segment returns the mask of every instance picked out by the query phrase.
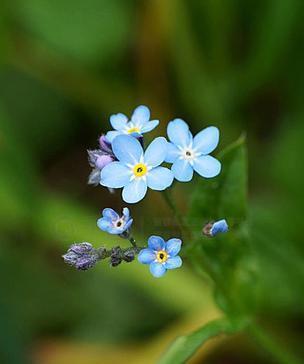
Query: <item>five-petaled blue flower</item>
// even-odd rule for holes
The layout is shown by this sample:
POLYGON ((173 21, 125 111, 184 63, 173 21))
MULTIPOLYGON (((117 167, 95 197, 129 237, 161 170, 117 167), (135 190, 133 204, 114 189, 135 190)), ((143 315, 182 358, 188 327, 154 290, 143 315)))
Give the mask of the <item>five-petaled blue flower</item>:
POLYGON ((134 137, 125 135, 121 135, 114 138, 112 145, 113 153, 118 160, 106 165, 101 172, 101 179, 100 184, 110 188, 123 188, 122 196, 124 201, 128 203, 135 203, 143 199, 146 194, 148 187, 154 190, 164 190, 172 184, 174 178, 172 172, 167 168, 159 166, 164 161, 167 154, 167 147, 168 143, 165 138, 161 137, 155 138, 144 152, 140 142, 134 137))
POLYGON ((115 114, 110 116, 110 122, 112 126, 115 130, 113 131, 109 131, 106 135, 107 140, 112 143, 115 137, 122 134, 128 134, 132 135, 136 137, 148 132, 154 129, 159 124, 159 120, 150 120, 150 112, 148 107, 141 105, 136 108, 133 113, 129 122, 127 116, 121 113, 115 114))
POLYGON ((149 264, 151 273, 154 277, 158 278, 164 275, 168 269, 173 269, 181 267, 182 263, 180 256, 176 255, 180 252, 182 242, 180 239, 174 238, 171 239, 166 242, 161 237, 157 236, 151 236, 148 240, 148 248, 141 250, 138 257, 139 262, 143 264, 149 264))
POLYGON ((127 231, 131 226, 134 220, 130 217, 130 213, 127 207, 123 208, 123 212, 122 216, 119 216, 113 209, 109 208, 105 208, 102 212, 102 217, 98 219, 97 224, 98 227, 102 230, 109 233, 109 234, 113 234, 120 235, 127 231))
POLYGON ((168 152, 166 158, 166 162, 173 163, 171 169, 176 179, 182 182, 188 182, 193 178, 193 169, 200 175, 206 178, 214 177, 220 173, 221 165, 219 161, 208 154, 212 152, 217 147, 219 140, 219 129, 213 126, 206 128, 193 137, 186 122, 181 119, 175 119, 169 123, 167 129, 168 138, 172 142, 168 144, 168 152))

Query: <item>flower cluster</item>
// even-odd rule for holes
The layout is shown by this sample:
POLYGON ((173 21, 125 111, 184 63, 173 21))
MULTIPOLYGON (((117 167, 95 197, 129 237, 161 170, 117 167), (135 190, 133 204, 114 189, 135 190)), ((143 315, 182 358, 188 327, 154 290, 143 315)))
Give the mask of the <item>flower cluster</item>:
MULTIPOLYGON (((122 199, 126 202, 131 204, 138 203, 146 196, 148 189, 163 191, 172 186, 174 180, 181 182, 188 182, 192 179, 195 171, 199 176, 206 178, 216 177, 221 172, 221 163, 211 155, 219 143, 219 129, 213 126, 209 126, 193 136, 187 123, 181 119, 175 119, 169 122, 167 128, 168 141, 165 137, 157 137, 144 149, 144 135, 158 126, 160 120, 150 120, 150 110, 145 106, 141 105, 135 109, 130 119, 125 114, 119 113, 110 116, 110 124, 114 130, 108 131, 99 138, 98 149, 88 150, 88 159, 92 170, 88 180, 88 184, 105 186, 111 191, 117 189, 122 189, 122 199)), ((112 235, 129 241, 130 245, 125 248, 118 246, 108 249, 101 247, 96 249, 89 243, 77 243, 72 245, 63 257, 65 262, 81 270, 86 270, 95 266, 98 261, 109 259, 110 266, 115 267, 123 262, 130 263, 136 259, 141 263, 149 266, 151 274, 155 277, 161 277, 169 270, 182 267, 182 260, 179 254, 182 244, 182 239, 172 238, 166 241, 161 237, 152 235, 148 238, 147 245, 138 246, 131 233, 131 228, 133 221, 129 209, 124 207, 121 216, 111 208, 106 208, 102 211, 102 215, 97 221, 97 225, 100 230, 112 235)), ((221 220, 216 222, 207 224, 203 229, 203 234, 209 237, 229 231, 226 220, 221 220)))

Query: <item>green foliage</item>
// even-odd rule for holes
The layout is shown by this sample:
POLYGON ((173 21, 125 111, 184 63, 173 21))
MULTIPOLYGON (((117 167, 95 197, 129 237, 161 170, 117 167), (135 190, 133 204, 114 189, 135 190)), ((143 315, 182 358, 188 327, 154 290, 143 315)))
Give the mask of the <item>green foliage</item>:
POLYGON ((230 335, 238 332, 247 327, 248 321, 243 319, 231 321, 224 318, 209 322, 204 326, 191 334, 179 337, 174 341, 167 351, 158 362, 160 364, 181 364, 186 362, 205 342, 214 337, 224 334, 230 335))
POLYGON ((129 31, 131 23, 131 9, 124 1, 118 0, 107 1, 103 0, 94 0, 87 3, 75 0, 63 0, 59 2, 35 0, 30 0, 25 2, 21 0, 13 3, 13 14, 23 25, 56 50, 73 58, 79 61, 87 63, 103 63, 119 55, 127 43, 130 33, 129 31))
POLYGON ((189 250, 195 268, 199 271, 205 270, 213 281, 216 289, 215 293, 218 304, 227 312, 250 312, 254 309, 256 292, 254 288, 255 276, 255 264, 249 244, 248 239, 247 204, 247 156, 245 142, 245 137, 241 136, 237 141, 227 148, 218 156, 222 163, 223 170, 217 178, 210 180, 199 179, 193 193, 189 221, 193 229, 194 240, 189 250), (212 239, 204 238, 201 231, 202 223, 223 218, 227 219, 230 229, 229 233, 212 239))

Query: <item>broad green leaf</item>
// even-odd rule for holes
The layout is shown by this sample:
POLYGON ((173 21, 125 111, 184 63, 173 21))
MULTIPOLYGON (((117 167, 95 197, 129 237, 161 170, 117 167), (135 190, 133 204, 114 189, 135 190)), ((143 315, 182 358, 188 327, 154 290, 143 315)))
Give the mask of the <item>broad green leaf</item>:
POLYGON ((187 362, 187 360, 193 356, 196 351, 207 341, 212 338, 223 334, 230 335, 238 332, 246 327, 248 323, 248 321, 244 319, 234 320, 236 321, 231 321, 225 318, 220 319, 216 320, 210 322, 201 328, 191 334, 179 337, 174 341, 167 351, 160 360, 158 364, 181 364, 187 362))

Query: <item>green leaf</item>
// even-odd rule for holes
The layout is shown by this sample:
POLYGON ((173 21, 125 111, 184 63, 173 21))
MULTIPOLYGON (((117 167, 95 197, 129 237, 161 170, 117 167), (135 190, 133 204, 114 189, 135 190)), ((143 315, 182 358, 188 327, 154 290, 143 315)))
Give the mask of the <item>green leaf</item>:
POLYGON ((201 273, 202 269, 207 273, 214 282, 216 289, 215 293, 217 302, 225 312, 252 312, 256 302, 255 282, 257 267, 250 248, 248 240, 247 211, 247 154, 245 144, 245 137, 241 136, 238 140, 227 148, 218 156, 222 164, 222 172, 218 177, 210 180, 199 178, 196 189, 194 192, 190 211, 189 222, 193 235, 193 242, 188 247, 188 253, 196 270, 201 273), (222 234, 212 239, 204 238, 201 231, 203 223, 224 218, 227 219, 230 230, 228 234, 222 234))
POLYGON ((208 323, 204 326, 196 331, 188 335, 178 337, 171 345, 167 351, 160 360, 158 364, 175 364, 184 363, 207 341, 212 338, 223 334, 230 335, 238 332, 246 327, 248 323, 248 321, 244 319, 240 319, 231 321, 225 318, 215 320, 208 323))

